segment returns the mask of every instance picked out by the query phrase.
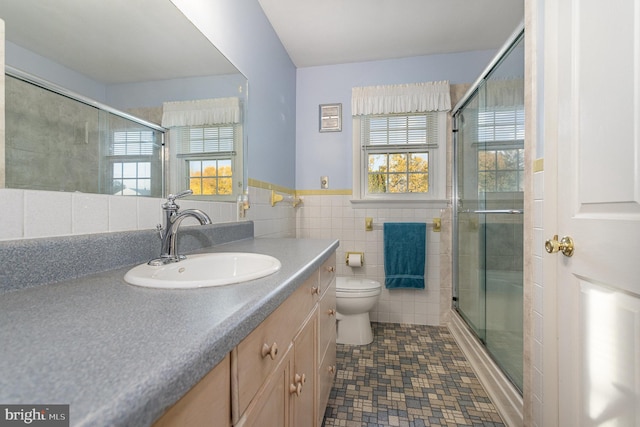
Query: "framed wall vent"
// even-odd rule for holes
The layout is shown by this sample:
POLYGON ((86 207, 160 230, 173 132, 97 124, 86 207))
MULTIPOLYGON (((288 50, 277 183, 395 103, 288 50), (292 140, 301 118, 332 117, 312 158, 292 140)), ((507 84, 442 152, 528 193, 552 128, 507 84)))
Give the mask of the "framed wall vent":
POLYGON ((340 132, 342 129, 342 106, 341 102, 336 104, 319 104, 319 132, 340 132))

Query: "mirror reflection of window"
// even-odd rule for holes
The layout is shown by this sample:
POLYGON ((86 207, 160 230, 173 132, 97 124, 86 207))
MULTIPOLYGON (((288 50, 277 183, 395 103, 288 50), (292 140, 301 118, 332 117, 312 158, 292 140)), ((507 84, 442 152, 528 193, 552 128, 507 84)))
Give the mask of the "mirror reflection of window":
POLYGON ((112 165, 111 194, 118 195, 138 195, 149 196, 151 192, 151 162, 154 154, 155 136, 154 132, 150 130, 117 130, 113 132, 110 148, 109 160, 112 165))
POLYGON ((237 137, 239 125, 184 126, 177 129, 178 158, 182 160, 186 188, 192 189, 194 195, 233 195, 233 189, 234 173, 238 173, 233 166, 236 153, 236 145, 241 142, 237 137))
MULTIPOLYGON (((169 154, 168 131, 164 138, 158 137, 150 172, 151 184, 145 184, 143 175, 136 170, 131 177, 123 168, 142 169, 144 160, 110 158, 109 151, 113 130, 130 129, 103 117, 103 111, 118 110, 116 114, 149 124, 152 129, 164 132, 159 126, 163 102, 193 99, 194 95, 210 98, 237 96, 246 100, 247 79, 230 63, 172 1, 145 0, 110 2, 83 2, 75 0, 55 0, 56 10, 74 12, 58 14, 51 20, 51 2, 26 1, 0 1, 0 16, 5 23, 4 52, 5 73, 34 76, 40 88, 55 88, 58 92, 88 101, 88 106, 50 95, 31 96, 32 87, 25 89, 12 80, 7 88, 9 112, 7 118, 8 139, 0 148, 6 152, 7 171, 0 173, 0 184, 7 188, 104 194, 150 192, 150 197, 164 197, 170 190, 164 186, 175 183, 176 165, 175 151, 169 154), (140 32, 140 16, 147 16, 152 23, 140 32), (162 55, 150 47, 161 47, 162 55), (101 103, 100 112, 91 107, 101 103), (114 168, 116 163, 121 163, 119 173, 114 168), (86 112, 82 108, 93 110, 93 116, 86 112), (69 37, 69 28, 73 28, 73 37, 69 37)), ((235 162, 239 177, 247 177, 240 158, 235 162)), ((182 179, 179 190, 186 189, 182 179)), ((248 109, 242 109, 243 120, 248 109)), ((242 148, 235 157, 242 156, 242 148)))
POLYGON ((173 192, 191 188, 194 197, 203 196, 216 196, 216 200, 232 200, 243 191, 242 160, 242 144, 241 101, 235 97, 187 101, 163 103, 163 112, 162 125, 170 130, 170 144, 178 161, 177 176, 173 184, 176 188, 169 190, 173 192))

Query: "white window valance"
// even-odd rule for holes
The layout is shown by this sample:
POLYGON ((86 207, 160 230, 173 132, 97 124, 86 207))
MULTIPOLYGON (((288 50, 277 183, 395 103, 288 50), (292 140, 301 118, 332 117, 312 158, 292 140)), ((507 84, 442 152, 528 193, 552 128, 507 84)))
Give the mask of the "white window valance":
POLYGON ((163 103, 163 107, 162 126, 168 128, 182 126, 195 126, 234 123, 239 123, 241 118, 240 100, 236 97, 231 97, 227 98, 221 98, 197 100, 172 102, 167 102, 163 103))
POLYGON ((436 111, 447 111, 451 110, 450 87, 448 80, 438 82, 432 82, 409 84, 362 87, 352 87, 352 112, 354 116, 366 115, 423 112, 436 111))

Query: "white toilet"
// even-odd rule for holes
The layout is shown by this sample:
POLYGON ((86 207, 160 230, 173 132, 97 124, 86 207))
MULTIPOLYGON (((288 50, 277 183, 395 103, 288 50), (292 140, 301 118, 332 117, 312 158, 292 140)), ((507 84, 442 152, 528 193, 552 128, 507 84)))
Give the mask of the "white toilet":
POLYGON ((381 292, 381 284, 373 280, 362 278, 337 276, 336 283, 337 312, 336 316, 337 322, 337 343, 343 344, 360 345, 365 345, 373 342, 373 335, 369 317, 369 313, 374 306, 381 292))

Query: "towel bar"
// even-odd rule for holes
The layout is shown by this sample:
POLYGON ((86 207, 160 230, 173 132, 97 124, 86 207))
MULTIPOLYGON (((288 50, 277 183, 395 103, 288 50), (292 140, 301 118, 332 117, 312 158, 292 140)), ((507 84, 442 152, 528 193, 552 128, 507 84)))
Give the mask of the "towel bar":
MULTIPOLYGON (((436 217, 432 219, 432 222, 426 223, 427 227, 432 227, 434 232, 441 232, 441 218, 437 217, 436 217)), ((381 230, 383 228, 379 226, 374 226, 373 222, 373 218, 369 217, 365 217, 365 230, 368 231, 372 231, 375 229, 381 230)))

